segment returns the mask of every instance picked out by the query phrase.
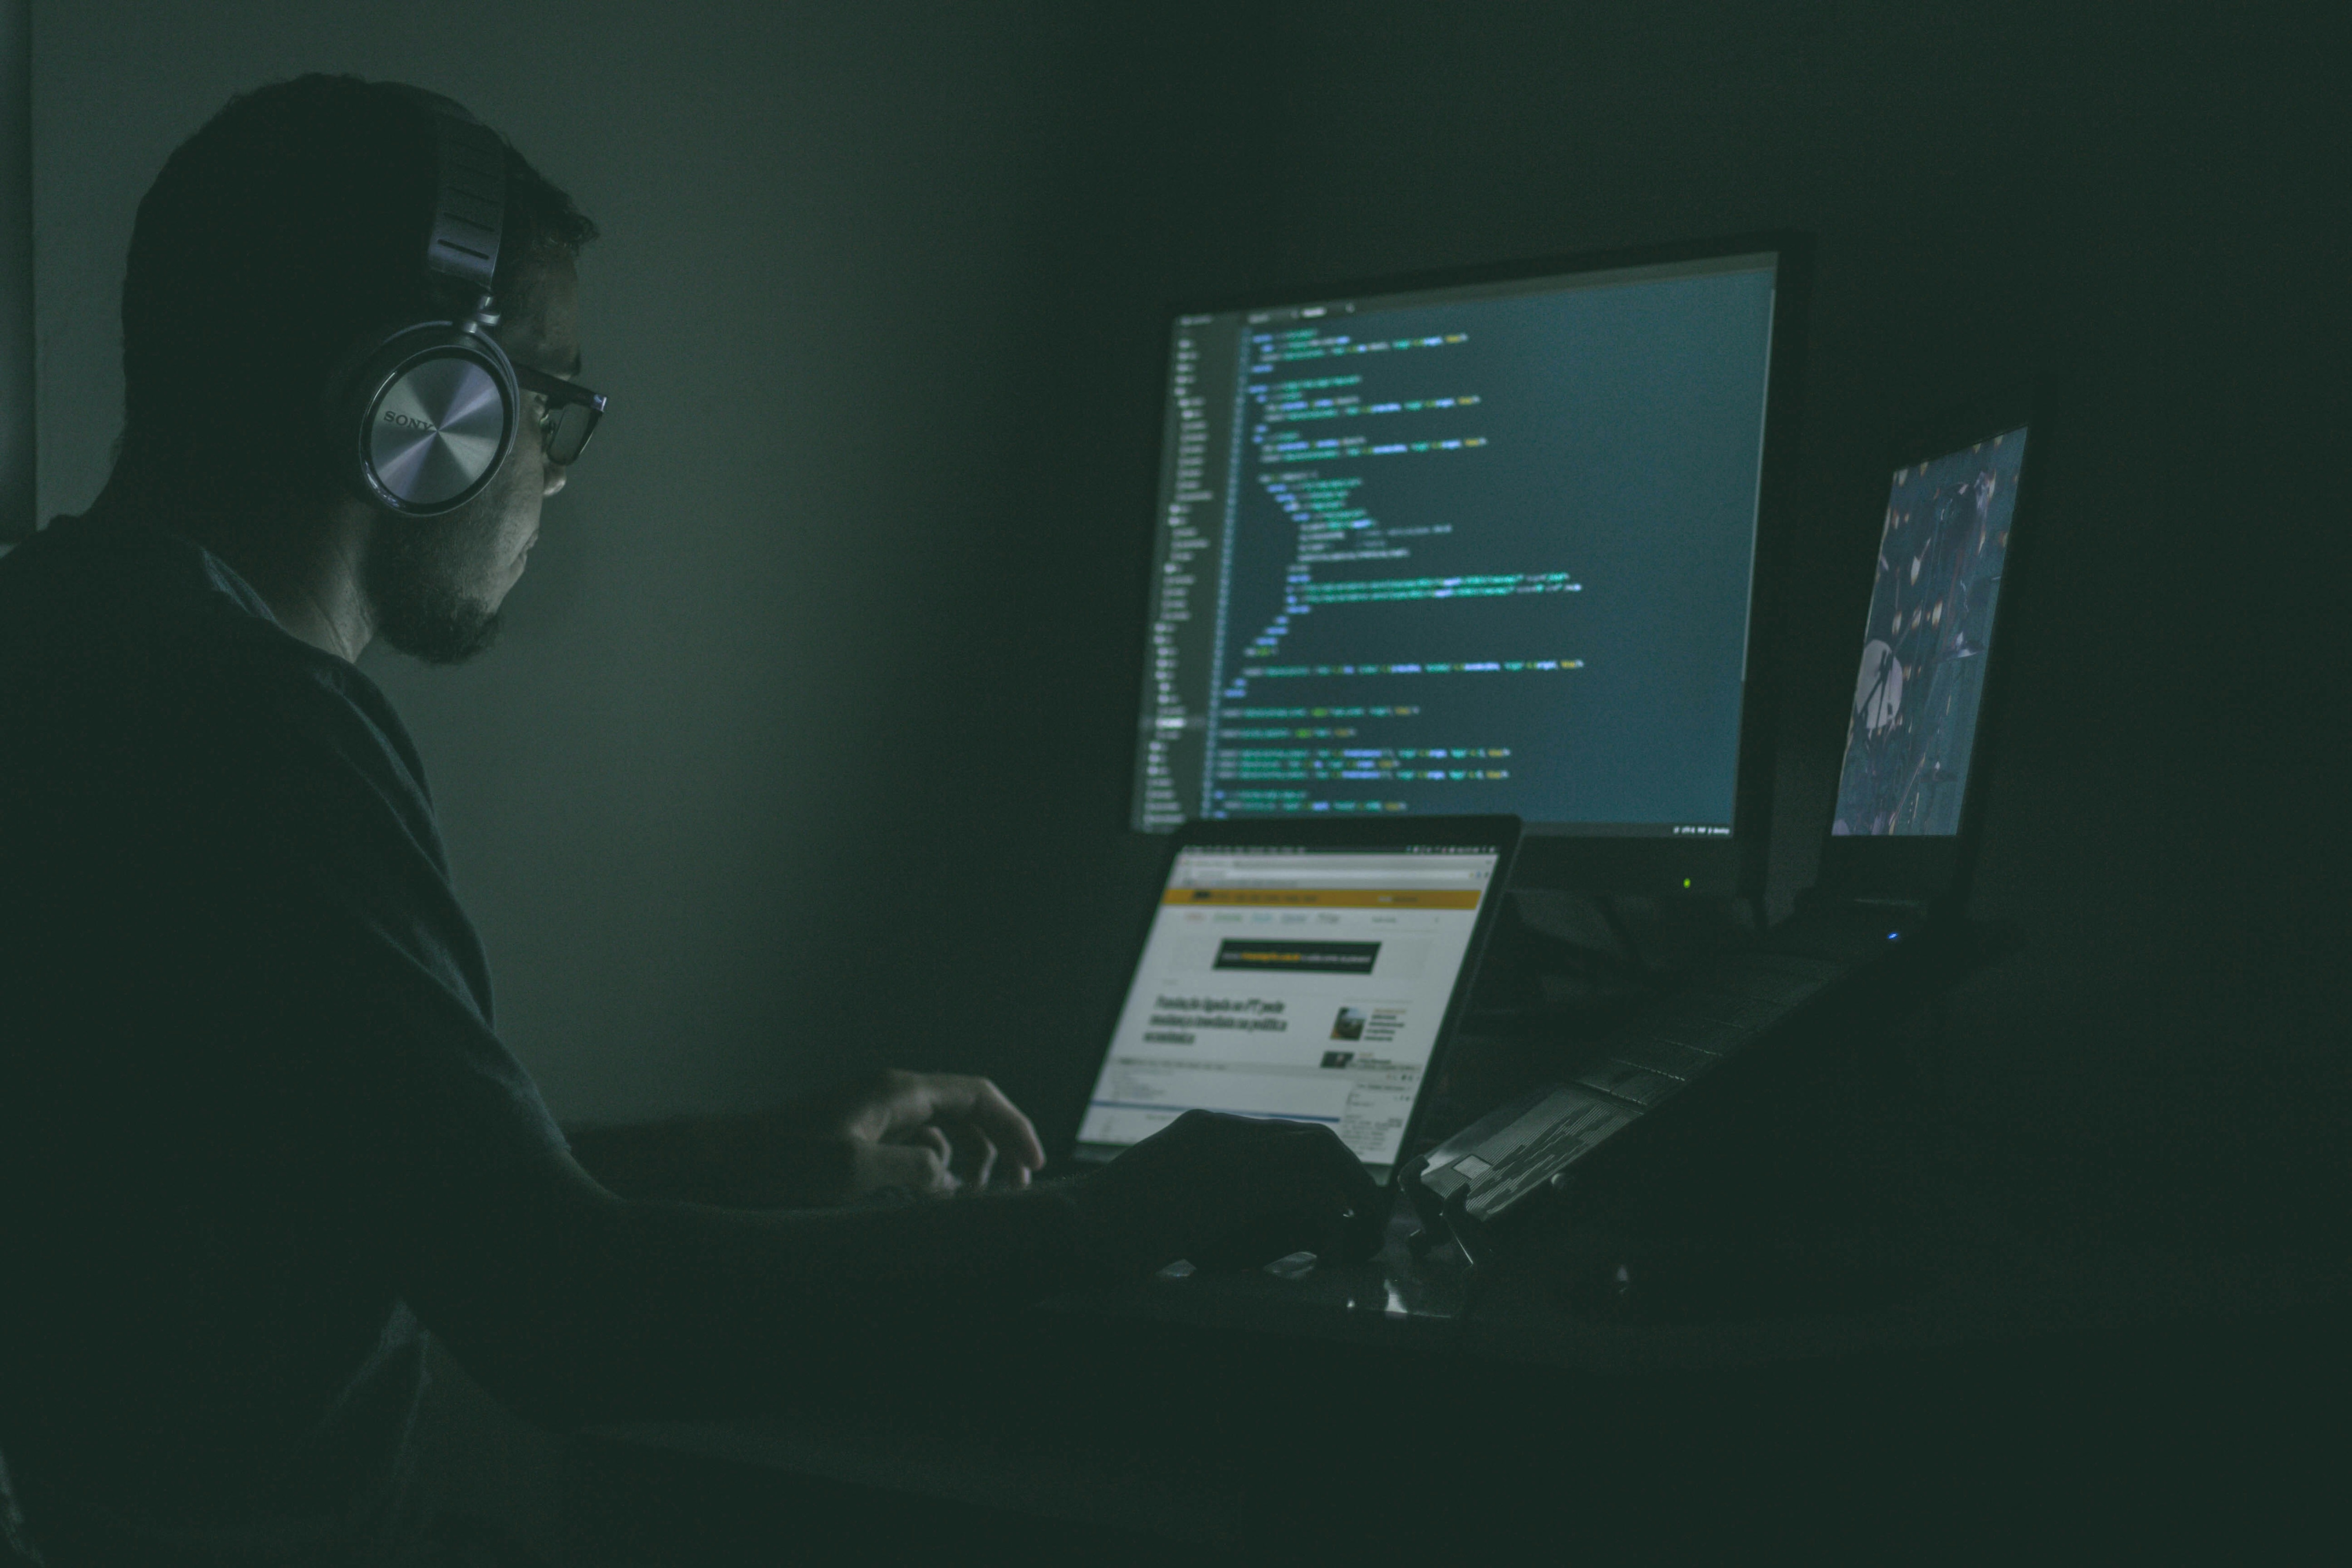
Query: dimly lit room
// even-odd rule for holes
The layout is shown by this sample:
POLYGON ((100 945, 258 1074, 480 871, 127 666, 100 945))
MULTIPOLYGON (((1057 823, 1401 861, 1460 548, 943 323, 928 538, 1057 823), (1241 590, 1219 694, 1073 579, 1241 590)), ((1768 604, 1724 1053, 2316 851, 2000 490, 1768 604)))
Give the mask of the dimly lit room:
POLYGON ((2343 7, 1823 0, 698 3, 12 0, 0 18, 0 1563, 580 1567, 961 1559, 1038 1563, 2263 1557, 2342 1534, 2352 1240, 2345 870, 2347 22, 2343 7))

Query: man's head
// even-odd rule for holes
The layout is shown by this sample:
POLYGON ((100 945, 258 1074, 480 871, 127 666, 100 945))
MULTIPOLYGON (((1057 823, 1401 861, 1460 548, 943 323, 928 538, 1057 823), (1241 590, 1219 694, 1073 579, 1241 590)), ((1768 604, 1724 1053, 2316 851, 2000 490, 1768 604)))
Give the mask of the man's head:
MULTIPOLYGON (((529 549, 538 537, 541 502, 562 488, 567 470, 548 460, 536 417, 543 400, 526 393, 521 428, 511 450, 483 491, 455 511, 425 519, 382 515, 372 533, 361 577, 380 635, 397 650, 436 663, 457 663, 486 649, 498 635, 499 605, 522 573, 529 549)), ((517 309, 507 311, 497 334, 512 359, 553 374, 575 374, 579 362, 574 269, 568 256, 550 258, 517 309)))
MULTIPOLYGON (((118 471, 146 495, 169 499, 196 531, 233 528, 300 533, 356 500, 331 463, 323 401, 334 372, 356 350, 403 321, 461 319, 475 302, 462 285, 427 272, 424 256, 438 184, 432 111, 413 89, 314 75, 240 95, 176 151, 140 205, 122 292, 126 415, 118 471)), ((526 394, 514 449, 482 494, 439 518, 377 517, 359 570, 375 628, 395 647, 437 662, 461 658, 488 644, 499 603, 519 575, 543 500, 564 482, 538 439, 539 396, 526 394)), ((494 284, 500 342, 518 364, 564 376, 579 368, 572 258, 595 230, 567 196, 509 148, 503 237, 494 284)))

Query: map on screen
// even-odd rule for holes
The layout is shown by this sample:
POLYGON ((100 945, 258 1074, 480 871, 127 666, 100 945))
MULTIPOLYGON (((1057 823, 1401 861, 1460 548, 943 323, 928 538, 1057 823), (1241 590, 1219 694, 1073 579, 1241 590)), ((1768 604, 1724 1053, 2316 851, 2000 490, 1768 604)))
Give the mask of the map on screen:
POLYGON ((1834 836, 1957 834, 1974 748, 1979 705, 2027 432, 2021 426, 1895 473, 1888 498, 1832 827, 1834 836))

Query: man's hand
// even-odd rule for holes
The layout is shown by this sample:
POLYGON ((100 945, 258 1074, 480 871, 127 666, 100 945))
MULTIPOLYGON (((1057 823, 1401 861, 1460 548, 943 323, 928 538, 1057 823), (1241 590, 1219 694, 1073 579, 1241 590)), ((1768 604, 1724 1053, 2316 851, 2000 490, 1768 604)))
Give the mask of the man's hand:
POLYGON ((1029 1120, 986 1078, 891 1071, 858 1080, 754 1120, 751 1145, 744 1149, 747 1206, 818 1206, 847 1203, 886 1188, 898 1187, 918 1196, 937 1196, 985 1187, 1003 1160, 1012 1182, 1024 1186, 1045 1163, 1044 1150, 1029 1120))
POLYGON ((1044 1163, 1044 1152, 1029 1121, 988 1079, 893 1071, 874 1075, 772 1110, 684 1118, 657 1122, 566 1129, 574 1158, 597 1180, 624 1198, 668 1199, 731 1207, 794 1208, 837 1206, 889 1187, 928 1197, 985 1186, 1002 1160, 1010 1167, 1010 1180, 1023 1186, 1044 1163))
POLYGON ((1253 1267, 1296 1251, 1310 1250, 1324 1258, 1366 1258, 1378 1249, 1386 1217, 1385 1196, 1360 1161, 1328 1128, 1318 1124, 1261 1120, 1192 1110, 1087 1178, 1076 1187, 1088 1252, 1111 1272, 1140 1275, 1183 1258, 1203 1269, 1253 1267))

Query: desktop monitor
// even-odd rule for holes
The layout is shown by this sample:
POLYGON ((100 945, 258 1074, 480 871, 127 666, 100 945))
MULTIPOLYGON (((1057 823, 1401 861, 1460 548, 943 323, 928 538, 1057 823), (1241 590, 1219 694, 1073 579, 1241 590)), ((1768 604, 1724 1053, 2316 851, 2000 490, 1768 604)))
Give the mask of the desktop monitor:
POLYGON ((1191 821, 1513 813, 1527 822, 1520 881, 1616 891, 1758 892, 1769 795, 1769 724, 1762 701, 1769 545, 1787 455, 1802 246, 1779 236, 1255 298, 1177 312, 1171 330, 1131 826, 1160 833, 1191 821))
POLYGON ((1820 868, 1821 885, 1848 898, 1918 899, 1928 891, 1949 907, 1964 897, 1981 818, 1992 715, 2010 656, 1996 654, 2020 553, 2012 528, 2034 535, 2034 478, 2048 447, 2047 388, 2021 387, 1946 416, 1898 442, 1880 530, 1837 788, 1820 868))

